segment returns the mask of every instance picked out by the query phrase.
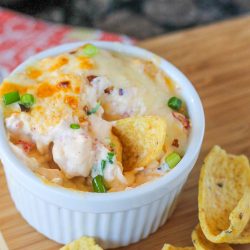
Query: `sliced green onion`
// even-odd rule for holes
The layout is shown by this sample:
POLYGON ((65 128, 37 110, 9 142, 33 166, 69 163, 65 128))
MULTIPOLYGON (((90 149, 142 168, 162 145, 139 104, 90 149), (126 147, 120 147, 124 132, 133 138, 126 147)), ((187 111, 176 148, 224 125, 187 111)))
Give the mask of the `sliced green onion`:
POLYGON ((175 152, 174 152, 170 154, 165 158, 165 161, 168 165, 170 169, 172 169, 180 162, 181 158, 179 154, 175 152))
POLYGON ((114 152, 110 152, 107 154, 107 158, 110 164, 111 163, 112 165, 113 161, 113 158, 115 154, 114 152))
POLYGON ((20 96, 18 91, 14 91, 16 92, 10 92, 3 95, 3 101, 5 105, 8 105, 19 101, 20 100, 20 96))
POLYGON ((83 56, 91 57, 95 56, 98 52, 98 48, 95 46, 91 44, 86 44, 83 48, 81 52, 82 52, 81 54, 85 55, 83 56))
POLYGON ((26 93, 26 95, 25 93, 22 97, 21 95, 20 104, 21 104, 25 106, 26 108, 30 108, 35 102, 35 99, 33 95, 31 94, 26 93))
POLYGON ((99 193, 103 193, 107 192, 107 190, 104 184, 104 181, 103 176, 100 175, 96 176, 94 179, 93 177, 92 184, 94 192, 99 193))
POLYGON ((80 125, 78 124, 72 123, 71 125, 70 123, 70 128, 75 129, 79 129, 80 127, 80 125))
POLYGON ((101 162, 101 166, 102 172, 103 172, 106 166, 106 160, 102 160, 101 162))
POLYGON ((174 96, 172 97, 168 100, 168 106, 172 109, 177 111, 181 108, 182 104, 182 100, 174 96))
POLYGON ((88 111, 87 110, 87 115, 89 115, 93 114, 97 112, 100 106, 100 103, 96 103, 98 104, 92 109, 88 111))

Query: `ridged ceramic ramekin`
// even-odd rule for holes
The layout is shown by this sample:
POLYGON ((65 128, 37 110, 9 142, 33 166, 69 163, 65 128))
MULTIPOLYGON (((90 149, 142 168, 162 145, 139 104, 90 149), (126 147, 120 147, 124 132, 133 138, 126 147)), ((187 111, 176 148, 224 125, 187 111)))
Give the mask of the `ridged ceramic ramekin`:
MULTIPOLYGON (((142 58, 152 60, 175 81, 178 86, 181 95, 187 104, 192 124, 188 148, 181 162, 169 173, 155 181, 140 186, 134 189, 122 192, 100 194, 79 192, 57 187, 46 185, 38 178, 22 163, 16 157, 10 148, 6 136, 2 112, 0 122, 0 156, 3 163, 11 196, 18 210, 27 222, 44 235, 57 242, 65 244, 84 235, 95 237, 100 245, 105 248, 113 248, 130 244, 139 241, 157 230, 169 218, 175 207, 176 201, 183 186, 198 157, 204 133, 204 114, 201 102, 198 95, 190 82, 183 74, 167 61, 145 50, 133 46, 107 42, 90 42, 97 46, 142 58)), ((29 59, 18 67, 14 72, 22 71, 26 66, 39 59, 75 49, 84 43, 74 43, 60 46, 43 52, 29 59)))

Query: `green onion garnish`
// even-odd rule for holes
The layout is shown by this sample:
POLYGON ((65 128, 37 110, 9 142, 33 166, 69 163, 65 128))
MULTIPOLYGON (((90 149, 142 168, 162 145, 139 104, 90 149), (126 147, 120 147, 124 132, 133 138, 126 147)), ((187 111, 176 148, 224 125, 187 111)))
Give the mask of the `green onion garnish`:
POLYGON ((107 192, 107 190, 104 184, 104 181, 103 176, 100 175, 96 176, 94 179, 93 177, 92 184, 94 192, 99 193, 103 193, 107 192))
POLYGON ((14 91, 16 92, 10 92, 3 95, 3 101, 5 105, 8 105, 19 101, 20 100, 20 96, 18 91, 14 91))
POLYGON ((70 123, 70 128, 75 129, 79 129, 80 127, 80 125, 78 124, 72 123, 71 125, 70 123))
POLYGON ((87 115, 89 115, 93 114, 97 112, 100 106, 100 103, 96 103, 98 104, 92 109, 88 111, 87 110, 87 115))
POLYGON ((35 103, 35 99, 33 95, 31 94, 26 93, 26 95, 25 93, 22 97, 21 95, 20 104, 21 104, 27 108, 29 108, 35 103))
POLYGON ((165 161, 168 165, 170 169, 172 169, 180 162, 181 158, 179 154, 175 152, 174 152, 170 154, 165 158, 165 161))
POLYGON ((103 172, 106 166, 106 160, 102 160, 101 162, 101 166, 102 172, 103 172))
POLYGON ((115 154, 114 152, 110 152, 107 154, 107 158, 109 162, 109 163, 113 164, 113 158, 115 154))
POLYGON ((95 56, 98 52, 98 48, 95 46, 91 44, 87 44, 83 47, 82 51, 81 51, 84 56, 91 57, 95 56))
POLYGON ((174 96, 172 97, 168 100, 168 106, 172 109, 177 111, 181 108, 182 102, 182 100, 174 96))

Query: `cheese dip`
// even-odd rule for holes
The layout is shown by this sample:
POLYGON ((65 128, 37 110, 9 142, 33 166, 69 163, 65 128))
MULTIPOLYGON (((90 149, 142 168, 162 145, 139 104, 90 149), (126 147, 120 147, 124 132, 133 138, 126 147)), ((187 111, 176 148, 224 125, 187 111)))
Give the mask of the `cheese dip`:
POLYGON ((12 74, 3 81, 0 87, 0 93, 6 129, 11 147, 19 159, 47 184, 52 184, 81 191, 98 192, 112 192, 126 190, 156 179, 166 174, 178 164, 186 150, 190 126, 185 102, 178 94, 178 83, 175 83, 151 61, 135 58, 122 53, 114 52, 97 47, 91 44, 86 44, 76 50, 36 61, 21 72, 12 74), (166 124, 166 133, 161 151, 155 159, 144 165, 131 169, 123 168, 123 148, 122 139, 114 132, 113 128, 117 121, 132 117, 160 117, 166 124))

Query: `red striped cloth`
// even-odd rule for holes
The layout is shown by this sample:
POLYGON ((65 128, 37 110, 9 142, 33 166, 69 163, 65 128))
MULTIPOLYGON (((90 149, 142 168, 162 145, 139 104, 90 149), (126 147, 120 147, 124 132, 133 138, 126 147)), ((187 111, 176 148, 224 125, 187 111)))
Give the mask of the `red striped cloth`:
POLYGON ((44 49, 60 44, 74 41, 85 40, 97 40, 116 41, 128 43, 133 43, 133 40, 126 36, 109 33, 98 30, 93 30, 85 28, 76 28, 64 25, 53 24, 39 20, 4 9, 0 8, 0 80, 20 63, 30 56, 44 49))

